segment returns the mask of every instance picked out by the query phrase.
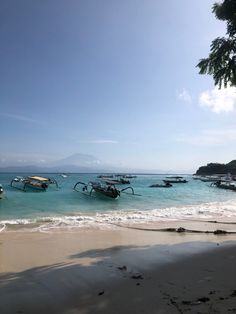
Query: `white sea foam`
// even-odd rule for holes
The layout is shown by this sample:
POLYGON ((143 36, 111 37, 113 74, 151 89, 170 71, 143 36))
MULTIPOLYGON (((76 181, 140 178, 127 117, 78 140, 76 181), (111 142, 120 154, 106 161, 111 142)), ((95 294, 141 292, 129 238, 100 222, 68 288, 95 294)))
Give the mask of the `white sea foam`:
POLYGON ((6 228, 6 224, 1 224, 0 227, 0 232, 1 232, 6 228))
POLYGON ((232 219, 236 220, 236 201, 228 201, 226 202, 213 202, 196 205, 192 205, 149 210, 136 210, 116 211, 98 212, 94 214, 87 215, 83 214, 76 214, 65 216, 43 217, 32 219, 24 219, 6 220, 0 221, 0 232, 12 228, 12 226, 32 226, 31 231, 37 231, 46 232, 50 230, 62 228, 89 228, 93 227, 102 228, 114 228, 116 224, 123 225, 127 224, 154 223, 159 221, 189 219, 215 219, 213 220, 222 219, 232 219))

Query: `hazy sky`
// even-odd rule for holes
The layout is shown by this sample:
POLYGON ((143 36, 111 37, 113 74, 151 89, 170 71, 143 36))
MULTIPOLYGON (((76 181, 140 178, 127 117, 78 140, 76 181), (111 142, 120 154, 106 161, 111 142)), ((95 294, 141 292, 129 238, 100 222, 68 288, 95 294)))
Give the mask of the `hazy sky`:
POLYGON ((0 123, 1 141, 0 160, 14 159, 23 162, 40 161, 58 159, 77 153, 91 154, 104 161, 116 165, 146 169, 196 170, 199 166, 208 162, 227 162, 236 158, 236 93, 231 89, 218 91, 214 86, 212 78, 208 76, 200 76, 196 67, 199 59, 208 55, 210 44, 215 37, 225 34, 226 28, 224 23, 217 20, 211 12, 213 1, 206 0, 66 0, 0 0, 0 123))

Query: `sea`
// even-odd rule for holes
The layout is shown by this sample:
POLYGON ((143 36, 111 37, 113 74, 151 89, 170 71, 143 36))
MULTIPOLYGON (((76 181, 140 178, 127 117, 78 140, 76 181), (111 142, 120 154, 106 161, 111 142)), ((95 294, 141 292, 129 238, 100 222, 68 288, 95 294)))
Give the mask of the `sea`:
MULTIPOLYGON (((0 232, 15 231, 25 230, 26 227, 32 231, 37 231, 46 232, 63 228, 71 229, 96 227, 101 228, 111 228, 116 225, 129 224, 143 224, 169 220, 190 219, 222 220, 226 219, 236 219, 236 192, 228 190, 223 190, 211 186, 210 182, 203 182, 198 180, 194 180, 191 175, 184 175, 184 178, 189 182, 176 184, 169 188, 154 188, 148 187, 152 184, 161 183, 165 179, 166 175, 152 175, 138 174, 136 178, 130 179, 130 186, 132 186, 136 195, 121 193, 120 197, 116 199, 112 199, 99 195, 94 191, 91 196, 80 193, 73 190, 74 186, 78 181, 88 183, 86 182, 98 180, 98 174, 82 174, 76 173, 63 177, 59 174, 36 174, 46 177, 54 178, 58 183, 58 188, 52 185, 46 191, 28 190, 26 192, 14 188, 10 186, 11 180, 18 175, 24 176, 33 175, 28 173, 23 174, 15 173, 0 173, 0 183, 3 187, 5 192, 4 198, 0 200, 0 232)), ((116 186, 121 189, 127 186, 116 186)))

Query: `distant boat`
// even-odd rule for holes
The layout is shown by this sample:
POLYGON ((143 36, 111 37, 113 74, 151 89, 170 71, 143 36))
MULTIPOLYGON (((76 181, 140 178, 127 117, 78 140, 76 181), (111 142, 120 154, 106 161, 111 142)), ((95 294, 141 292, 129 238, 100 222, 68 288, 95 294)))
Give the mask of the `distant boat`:
POLYGON ((0 199, 2 199, 4 195, 4 191, 1 183, 0 186, 0 199))
POLYGON ((202 178, 202 176, 194 175, 191 177, 195 180, 201 180, 202 178))
POLYGON ((67 175, 63 173, 62 172, 61 177, 66 178, 69 176, 67 175))
POLYGON ((102 179, 108 179, 106 178, 117 180, 119 180, 114 178, 119 178, 124 180, 128 179, 132 179, 137 177, 136 175, 122 174, 100 174, 102 175, 98 175, 97 178, 102 179))
POLYGON ((220 178, 222 177, 216 176, 206 176, 199 179, 203 182, 216 182, 222 179, 220 178))
POLYGON ((11 182, 11 186, 18 189, 25 191, 29 188, 43 191, 46 191, 50 184, 54 184, 58 187, 57 181, 55 179, 47 178, 39 176, 32 176, 22 177, 16 176, 11 182))
POLYGON ((153 184, 148 187, 155 188, 168 188, 174 186, 170 183, 168 182, 164 184, 153 184))
POLYGON ((137 178, 137 176, 135 175, 125 175, 125 178, 130 178, 128 179, 137 178))
POLYGON ((163 182, 166 183, 187 183, 188 181, 181 176, 169 176, 171 177, 166 177, 165 181, 164 179, 163 182))
POLYGON ((111 179, 108 177, 102 177, 100 180, 104 182, 109 185, 110 184, 116 185, 125 184, 130 184, 130 181, 121 177, 120 179, 111 179))
POLYGON ((121 177, 125 179, 130 179, 138 177, 136 175, 124 174, 116 174, 116 177, 121 177))
POLYGON ((101 179, 104 178, 111 178, 115 177, 112 175, 106 174, 108 175, 101 175, 103 174, 99 175, 96 177, 101 179))

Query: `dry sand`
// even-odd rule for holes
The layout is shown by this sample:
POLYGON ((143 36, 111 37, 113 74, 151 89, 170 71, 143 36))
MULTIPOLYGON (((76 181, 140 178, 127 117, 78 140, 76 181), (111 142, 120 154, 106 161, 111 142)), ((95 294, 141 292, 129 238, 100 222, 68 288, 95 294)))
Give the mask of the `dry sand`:
MULTIPOLYGON (((159 232, 135 230, 122 228, 116 228, 112 230, 62 230, 50 233, 43 233, 26 231, 22 232, 1 232, 0 237, 0 314, 22 313, 26 314, 43 313, 78 313, 82 314, 103 313, 148 313, 236 313, 236 235, 225 235, 159 232)), ((183 222, 177 224, 192 229, 197 229, 197 224, 183 222)), ((217 229, 210 224, 204 224, 204 228, 217 229)), ((233 226, 228 226, 229 230, 233 230, 233 226)), ((173 227, 176 223, 168 225, 173 227)))

